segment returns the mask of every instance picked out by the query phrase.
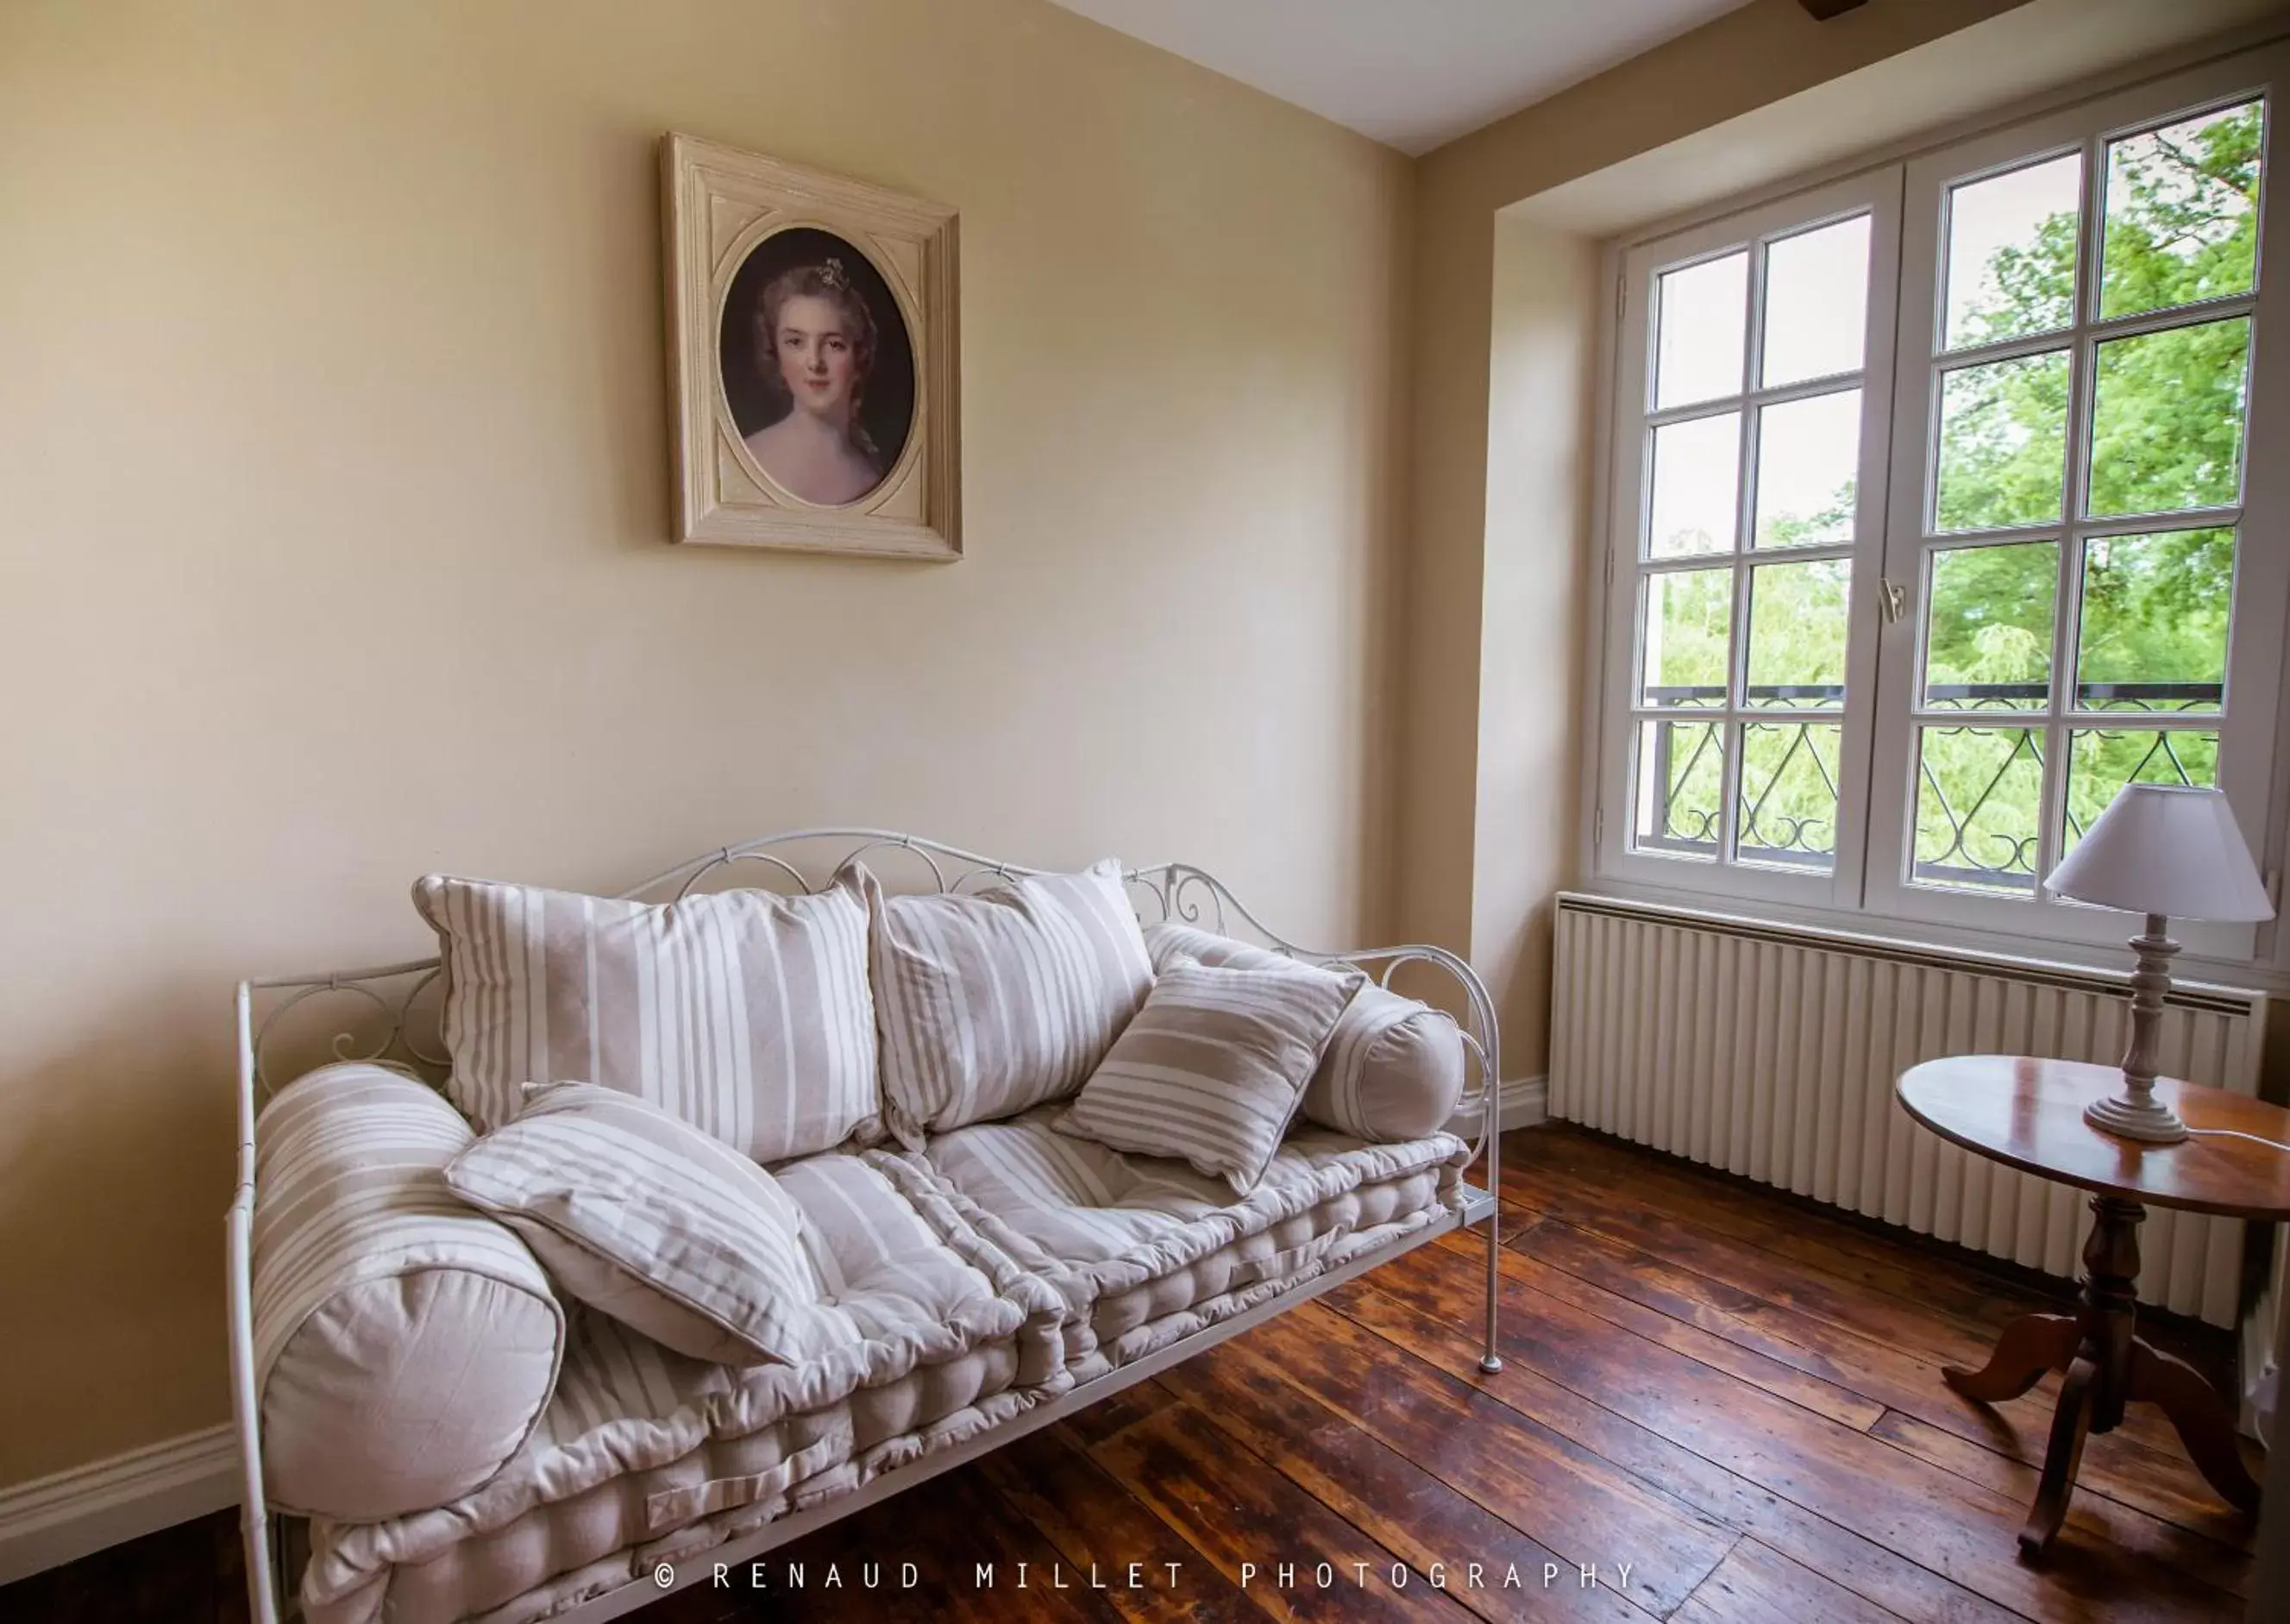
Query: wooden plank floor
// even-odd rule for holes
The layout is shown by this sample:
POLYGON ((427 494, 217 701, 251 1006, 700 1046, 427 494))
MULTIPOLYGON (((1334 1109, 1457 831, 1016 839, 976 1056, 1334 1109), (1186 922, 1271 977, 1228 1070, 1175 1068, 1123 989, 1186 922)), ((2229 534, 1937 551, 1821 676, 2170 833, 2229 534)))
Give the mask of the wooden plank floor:
MULTIPOLYGON (((1484 1256, 1476 1237, 1448 1237, 1035 1436, 852 1518, 766 1560, 767 1590, 684 1591, 637 1616, 647 1624, 697 1624, 775 1617, 1016 1620, 1554 1619, 1693 1624, 2241 1620, 2252 1565, 2249 1526, 2210 1496, 2155 1413, 2143 1408, 2087 1451, 2073 1512, 2052 1558, 2040 1568, 2016 1560, 2014 1536, 2032 1495, 2054 1385, 1990 1413, 1954 1397, 1939 1380, 1942 1363, 1979 1359, 2006 1319, 2055 1299, 1956 1253, 1820 1214, 1783 1197, 1562 1127, 1515 1133, 1506 1143, 1505 1372, 1480 1376, 1474 1335, 1484 1256), (791 1563, 805 1566, 805 1590, 785 1589, 791 1563), (920 1582, 895 1588, 908 1560, 920 1582), (863 1588, 871 1563, 887 1588, 863 1588)), ((244 1618, 228 1515, 203 1520, 0 1591, 0 1621, 219 1624, 244 1618)), ((2218 1359, 2224 1340, 2198 1338, 2178 1349, 2218 1359)))

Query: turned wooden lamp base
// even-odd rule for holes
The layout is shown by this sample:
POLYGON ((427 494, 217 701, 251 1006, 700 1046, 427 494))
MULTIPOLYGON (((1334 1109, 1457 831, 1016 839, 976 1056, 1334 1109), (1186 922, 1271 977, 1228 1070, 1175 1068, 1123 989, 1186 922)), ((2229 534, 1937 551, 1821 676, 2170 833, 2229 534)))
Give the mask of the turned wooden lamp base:
POLYGON ((2180 1143, 2189 1138, 2189 1131, 2174 1113, 2154 1102, 2150 1095, 2134 1085, 2127 1087, 2124 1095, 2094 1102, 2085 1109, 2085 1120, 2095 1128, 2146 1143, 2166 1145, 2180 1143))
POLYGON ((2102 1194, 2089 1202, 2096 1220, 2083 1254, 2086 1273, 2082 1308, 2077 1315, 2027 1315, 2006 1327, 1985 1366, 1979 1372, 1946 1368, 1943 1377, 1958 1394, 1983 1404, 2014 1398, 2028 1393, 2048 1371, 2065 1372, 2034 1505, 2017 1541, 2030 1559, 2045 1554, 2064 1519, 2086 1435, 2107 1433, 2120 1424, 2127 1401, 2156 1403, 2171 1420, 2194 1464, 2220 1495, 2245 1514, 2255 1514, 2261 1493, 2238 1452, 2231 1407, 2196 1370, 2136 1337, 2137 1228, 2146 1214, 2141 1203, 2102 1194))
POLYGON ((2132 978, 2131 1037, 2122 1065, 2124 1086, 2120 1092, 2088 1104, 2083 1119, 2094 1128, 2145 1143, 2170 1146, 2189 1139, 2189 1129, 2176 1113, 2156 1099, 2153 1091, 2157 1052, 2165 999, 2170 989, 2169 966, 2179 948, 2168 936, 2165 917, 2150 914, 2144 932, 2129 940, 2137 959, 2132 978))

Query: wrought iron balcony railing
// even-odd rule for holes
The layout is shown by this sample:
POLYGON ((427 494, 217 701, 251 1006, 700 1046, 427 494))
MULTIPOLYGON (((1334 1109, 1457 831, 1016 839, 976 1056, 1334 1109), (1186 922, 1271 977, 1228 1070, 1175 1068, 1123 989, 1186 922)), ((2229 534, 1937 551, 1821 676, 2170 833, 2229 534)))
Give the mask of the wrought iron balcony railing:
MULTIPOLYGON (((2041 783, 2045 731, 2038 720, 2014 728, 2011 716, 2047 706, 2050 684, 2032 682, 1928 684, 1925 709, 1981 714, 1960 727, 1926 725, 1926 743, 1978 733, 1996 738, 1965 771, 1945 772, 1931 748, 1919 749, 1920 803, 1941 824, 1920 815, 1915 876, 1926 882, 2033 893, 2038 809, 2008 806, 2014 770, 2025 761, 2041 783)), ((1743 720, 1744 754, 1736 828, 1737 850, 1747 861, 1826 869, 1834 860, 1837 788, 1834 757, 1824 758, 1811 729, 1836 727, 1845 692, 1842 684, 1751 684, 1743 692, 1746 706, 1778 713, 1743 720), (1829 716, 1790 719, 1791 709, 1827 709, 1829 716)), ((1650 780, 1661 799, 1655 830, 1636 842, 1642 848, 1709 856, 1718 848, 1719 724, 1695 719, 1695 710, 1722 707, 1726 690, 1715 684, 1649 687, 1645 698, 1677 712, 1654 728, 1650 780)), ((2218 683, 2083 683, 2074 692, 2076 709, 2084 714, 2217 712, 2223 694, 2218 683)), ((2121 781, 2198 782, 2180 752, 2183 731, 2158 727, 2121 781)), ((2084 824, 2072 801, 2066 814, 2071 836, 2080 837, 2084 824)))

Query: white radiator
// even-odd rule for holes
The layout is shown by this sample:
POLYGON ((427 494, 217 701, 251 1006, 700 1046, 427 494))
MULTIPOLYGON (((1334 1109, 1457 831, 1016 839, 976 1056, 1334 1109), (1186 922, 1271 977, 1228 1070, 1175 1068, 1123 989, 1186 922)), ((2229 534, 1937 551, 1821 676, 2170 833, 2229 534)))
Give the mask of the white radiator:
MULTIPOLYGON (((1892 1097, 1898 1074, 1920 1060, 1955 1053, 2013 1052, 2115 1063, 2124 1049, 2128 978, 1562 892, 1557 914, 1549 1092, 1551 1115, 2071 1280, 2088 1223, 2085 1194, 1976 1158, 1915 1125, 1892 1097)), ((2141 1298, 2225 1327, 2235 1324, 2244 1224, 2150 1208, 2142 1229, 2141 1298)), ((2264 995, 2190 986, 2174 989, 2165 1015, 2160 1068, 2166 1074, 2254 1094, 2264 1015, 2264 995)))

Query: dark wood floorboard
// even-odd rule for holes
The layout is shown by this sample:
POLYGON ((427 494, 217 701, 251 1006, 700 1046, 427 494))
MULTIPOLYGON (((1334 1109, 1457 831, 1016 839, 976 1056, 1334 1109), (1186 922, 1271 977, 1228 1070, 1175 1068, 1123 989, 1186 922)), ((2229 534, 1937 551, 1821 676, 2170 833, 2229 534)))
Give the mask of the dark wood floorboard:
MULTIPOLYGON (((2069 1524, 2043 1566, 2019 1562, 2013 1539, 2033 1492, 2054 1385, 1989 1412, 1955 1397, 1939 1380, 1943 1363, 1976 1362, 2011 1316, 2063 1300, 2030 1277, 1578 1131, 1552 1126, 1505 1141, 1504 1372, 1476 1370, 1484 1249, 1476 1236, 1447 1237, 1066 1421, 773 1554, 766 1592, 684 1590, 636 1616, 653 1624, 829 1619, 1192 1621, 1557 1619, 1609 1624, 2011 1624, 2011 1620, 2240 1620, 2251 1576, 2251 1527, 2213 1498, 2151 1411, 2090 1445, 2069 1524), (920 1570, 915 1590, 895 1588, 901 1561, 920 1570), (783 1585, 792 1563, 806 1572, 801 1593, 783 1585), (888 1585, 863 1588, 869 1563, 888 1585)), ((0 1590, 0 1624, 244 1624, 235 1521, 228 1513, 167 1531, 0 1590)), ((2173 1349, 2224 1374, 2226 1338, 2172 1325, 2173 1349)))

